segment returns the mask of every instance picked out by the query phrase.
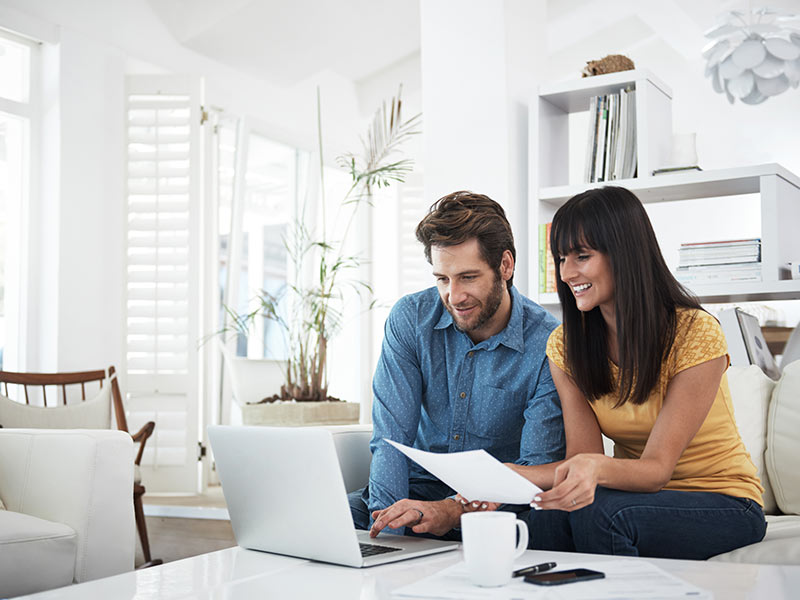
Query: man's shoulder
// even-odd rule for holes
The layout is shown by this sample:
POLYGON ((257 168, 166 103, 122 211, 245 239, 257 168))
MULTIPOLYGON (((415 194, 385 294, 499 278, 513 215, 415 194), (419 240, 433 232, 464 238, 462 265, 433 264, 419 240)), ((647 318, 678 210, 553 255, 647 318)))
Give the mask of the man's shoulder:
POLYGON ((417 326, 423 326, 428 323, 431 327, 436 324, 441 316, 443 308, 438 292, 437 288, 433 287, 421 291, 405 295, 396 302, 391 311, 390 319, 396 320, 411 321, 417 326))
POLYGON ((543 307, 521 293, 517 291, 516 297, 520 300, 522 310, 523 328, 527 334, 539 333, 544 334, 548 337, 553 330, 560 325, 559 321, 543 307))

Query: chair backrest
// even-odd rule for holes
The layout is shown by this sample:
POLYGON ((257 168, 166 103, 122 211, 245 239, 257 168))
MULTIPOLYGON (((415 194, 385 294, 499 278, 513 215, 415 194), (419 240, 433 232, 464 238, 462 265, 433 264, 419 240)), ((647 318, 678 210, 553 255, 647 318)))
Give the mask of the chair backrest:
POLYGON ((64 429, 83 428, 111 428, 112 405, 118 429, 128 432, 127 423, 114 367, 110 366, 107 375, 105 370, 57 373, 24 373, 0 371, 0 423, 3 427, 64 429))

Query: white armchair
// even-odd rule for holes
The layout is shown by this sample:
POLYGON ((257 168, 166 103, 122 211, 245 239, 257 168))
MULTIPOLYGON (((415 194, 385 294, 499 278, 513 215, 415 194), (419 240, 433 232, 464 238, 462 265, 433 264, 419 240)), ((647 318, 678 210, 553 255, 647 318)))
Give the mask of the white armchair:
POLYGON ((0 429, 0 497, 7 510, 0 510, 0 597, 12 597, 117 574, 134 569, 135 529, 132 497, 134 448, 131 436, 123 431, 95 430, 0 429))

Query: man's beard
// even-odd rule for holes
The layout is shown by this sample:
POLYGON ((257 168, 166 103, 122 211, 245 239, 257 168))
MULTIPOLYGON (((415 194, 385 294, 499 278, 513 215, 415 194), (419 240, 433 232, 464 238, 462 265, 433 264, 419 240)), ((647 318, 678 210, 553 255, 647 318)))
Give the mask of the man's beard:
POLYGON ((500 276, 499 271, 495 272, 495 280, 489 294, 482 303, 482 307, 474 325, 470 325, 466 326, 460 325, 451 304, 448 301, 447 308, 453 318, 454 323, 457 329, 466 333, 477 330, 484 326, 497 312, 502 302, 505 283, 500 276))

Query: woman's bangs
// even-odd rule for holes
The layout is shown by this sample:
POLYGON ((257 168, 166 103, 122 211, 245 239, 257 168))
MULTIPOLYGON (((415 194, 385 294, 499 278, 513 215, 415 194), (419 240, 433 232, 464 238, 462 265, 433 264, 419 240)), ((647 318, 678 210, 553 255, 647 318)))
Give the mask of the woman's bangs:
POLYGON ((597 237, 591 225, 592 219, 586 219, 582 210, 572 210, 565 213, 551 232, 553 239, 554 253, 561 257, 565 256, 583 249, 598 249, 595 241, 597 237))

